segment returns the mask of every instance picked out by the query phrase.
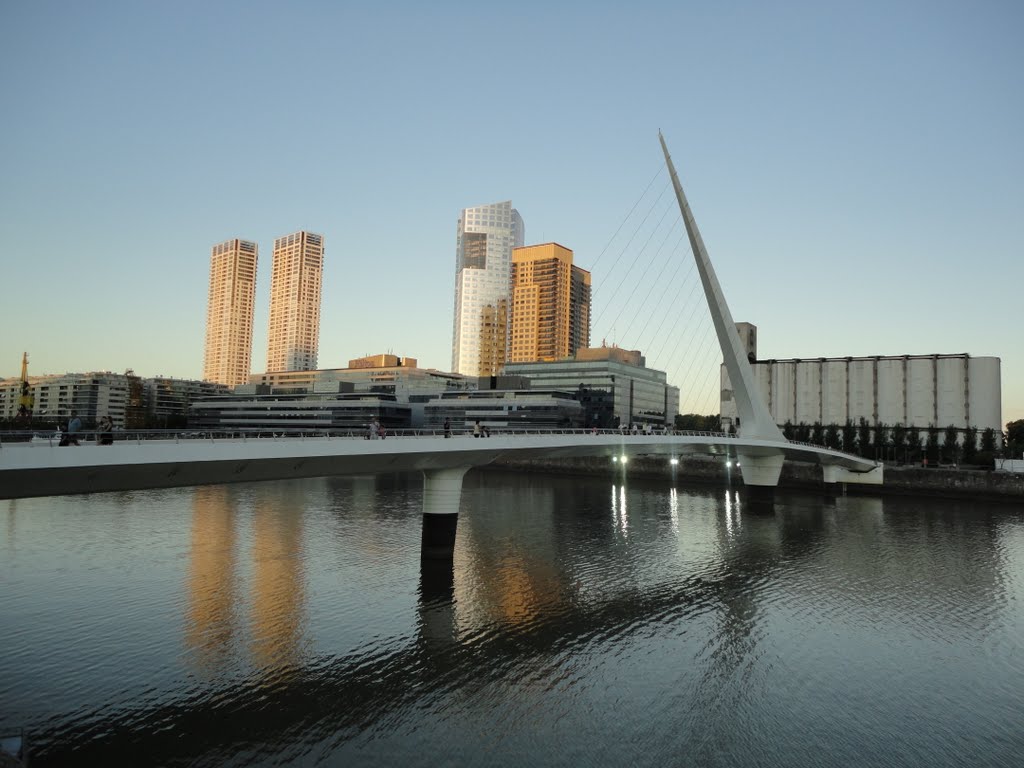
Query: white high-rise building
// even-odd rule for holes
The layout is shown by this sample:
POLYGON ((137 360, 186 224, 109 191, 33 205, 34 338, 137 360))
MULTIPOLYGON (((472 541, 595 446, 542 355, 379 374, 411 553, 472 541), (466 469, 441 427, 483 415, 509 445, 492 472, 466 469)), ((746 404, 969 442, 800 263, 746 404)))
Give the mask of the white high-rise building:
POLYGON ((468 376, 490 376, 498 374, 506 361, 511 317, 511 285, 512 249, 524 245, 525 229, 522 218, 509 201, 463 209, 457 225, 456 272, 452 365, 452 371, 468 376))
POLYGON ((317 365, 324 243, 321 235, 301 231, 276 239, 274 243, 266 371, 315 370, 317 365))
POLYGON ((212 248, 203 375, 203 380, 231 386, 247 383, 250 374, 255 285, 258 250, 256 243, 239 239, 232 239, 216 245, 212 248))

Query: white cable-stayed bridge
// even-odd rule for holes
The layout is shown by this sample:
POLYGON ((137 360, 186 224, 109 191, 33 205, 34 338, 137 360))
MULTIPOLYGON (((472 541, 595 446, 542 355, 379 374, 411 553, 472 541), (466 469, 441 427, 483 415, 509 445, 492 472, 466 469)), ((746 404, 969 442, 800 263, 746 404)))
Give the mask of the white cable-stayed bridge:
POLYGON ((608 329, 620 346, 648 350, 648 365, 661 368, 680 386, 681 412, 707 413, 716 407, 719 360, 724 361, 736 402, 738 431, 734 434, 663 431, 640 434, 606 431, 508 432, 481 439, 420 431, 383 440, 364 440, 361 436, 313 435, 283 439, 271 436, 208 436, 202 439, 137 439, 69 449, 46 443, 0 443, 0 499, 314 476, 379 474, 400 471, 422 471, 424 478, 423 556, 450 557, 453 552, 463 476, 468 469, 504 458, 557 458, 577 456, 602 456, 622 462, 639 455, 664 456, 668 461, 694 453, 727 455, 736 458, 749 499, 770 504, 785 459, 819 462, 826 487, 842 482, 881 484, 882 465, 841 451, 786 441, 760 396, 728 306, 663 139, 661 140, 668 180, 656 174, 591 269, 609 265, 601 280, 608 288, 594 300, 600 307, 592 327, 608 329), (681 252, 688 244, 692 259, 681 252))

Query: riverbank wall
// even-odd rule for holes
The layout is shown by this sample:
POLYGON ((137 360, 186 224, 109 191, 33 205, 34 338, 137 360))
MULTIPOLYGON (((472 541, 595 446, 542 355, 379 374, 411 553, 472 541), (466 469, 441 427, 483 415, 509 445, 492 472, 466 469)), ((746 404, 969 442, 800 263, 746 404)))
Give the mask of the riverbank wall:
MULTIPOLYGON (((1024 474, 968 469, 885 466, 883 485, 840 484, 846 487, 839 492, 851 495, 876 496, 892 495, 952 498, 971 498, 1024 503, 1024 474)), ((728 468, 721 458, 695 456, 681 458, 678 465, 672 466, 660 457, 642 457, 630 459, 626 469, 603 458, 588 457, 539 460, 500 460, 491 465, 497 468, 552 474, 620 477, 624 470, 629 477, 656 478, 675 477, 676 482, 716 486, 742 486, 738 468, 728 468)), ((823 492, 822 468, 816 464, 788 461, 783 465, 779 488, 823 492)))

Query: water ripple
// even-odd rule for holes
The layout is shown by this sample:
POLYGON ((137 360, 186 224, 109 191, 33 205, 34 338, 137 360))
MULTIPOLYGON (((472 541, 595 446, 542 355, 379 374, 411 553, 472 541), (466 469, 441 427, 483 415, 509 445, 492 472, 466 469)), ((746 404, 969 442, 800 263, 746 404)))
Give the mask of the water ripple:
POLYGON ((36 765, 154 762, 164 765, 381 764, 665 765, 685 761, 710 766, 1014 765, 1024 746, 1018 720, 1024 704, 1024 517, 1016 510, 975 504, 844 498, 829 508, 810 496, 783 496, 772 515, 750 515, 728 490, 674 490, 655 483, 549 478, 492 472, 467 475, 453 569, 420 569, 420 487, 418 477, 330 479, 7 502, 7 540, 0 550, 0 615, 6 616, 0 651, 0 728, 29 727, 37 745, 36 765))

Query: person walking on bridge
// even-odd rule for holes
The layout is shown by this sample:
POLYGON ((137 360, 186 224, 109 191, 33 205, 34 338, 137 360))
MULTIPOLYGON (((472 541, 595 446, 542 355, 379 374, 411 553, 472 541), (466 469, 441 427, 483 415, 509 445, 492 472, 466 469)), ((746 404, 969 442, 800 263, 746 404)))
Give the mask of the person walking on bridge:
POLYGON ((78 416, 76 410, 72 410, 70 416, 67 428, 67 436, 66 434, 67 445, 80 446, 78 437, 82 427, 81 421, 78 416))

